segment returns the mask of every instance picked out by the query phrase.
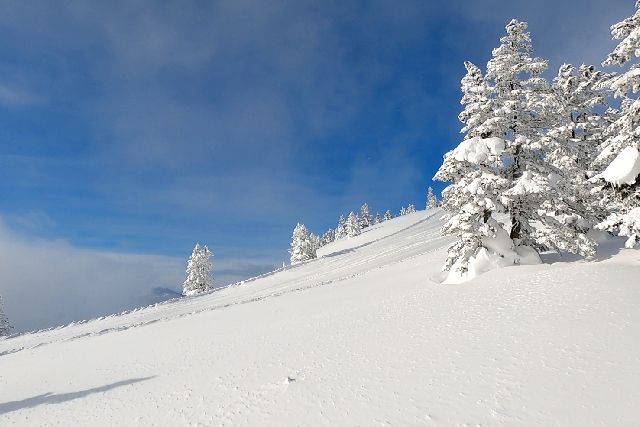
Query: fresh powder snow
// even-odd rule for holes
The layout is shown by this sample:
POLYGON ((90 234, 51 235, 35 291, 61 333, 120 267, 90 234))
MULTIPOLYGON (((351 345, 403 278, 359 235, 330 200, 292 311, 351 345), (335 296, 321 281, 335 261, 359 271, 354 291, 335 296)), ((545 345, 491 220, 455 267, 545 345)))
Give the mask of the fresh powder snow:
POLYGON ((635 147, 629 146, 624 148, 602 173, 602 178, 606 181, 616 186, 625 185, 623 184, 630 185, 635 183, 637 177, 640 173, 640 152, 635 147))
POLYGON ((442 210, 430 208, 366 228, 360 235, 321 247, 317 258, 247 282, 199 296, 183 298, 122 314, 0 340, 0 426, 229 425, 235 426, 326 425, 534 426, 571 425, 633 426, 640 417, 640 339, 640 285, 637 280, 640 263, 637 251, 622 249, 620 238, 601 243, 596 262, 584 262, 570 256, 543 255, 547 264, 499 268, 460 285, 441 285, 429 279, 438 275, 452 238, 440 235, 442 210))

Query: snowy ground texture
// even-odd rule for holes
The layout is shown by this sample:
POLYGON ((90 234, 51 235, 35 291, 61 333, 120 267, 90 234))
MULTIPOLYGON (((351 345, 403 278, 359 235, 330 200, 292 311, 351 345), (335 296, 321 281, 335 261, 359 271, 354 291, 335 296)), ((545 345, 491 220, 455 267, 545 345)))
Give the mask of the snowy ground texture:
POLYGON ((204 296, 187 298, 128 313, 0 341, 0 426, 228 425, 245 426, 317 425, 548 426, 638 426, 640 411, 640 250, 613 249, 594 263, 557 259, 551 264, 503 268, 458 286, 432 283, 443 262, 449 241, 439 235, 439 211, 415 213, 375 226, 361 236, 323 247, 323 258, 204 296))

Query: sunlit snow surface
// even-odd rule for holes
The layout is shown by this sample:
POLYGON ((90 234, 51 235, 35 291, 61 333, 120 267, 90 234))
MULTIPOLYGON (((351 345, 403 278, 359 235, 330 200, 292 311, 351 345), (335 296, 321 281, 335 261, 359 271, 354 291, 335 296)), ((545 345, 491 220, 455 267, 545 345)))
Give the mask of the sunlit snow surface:
POLYGON ((360 235, 322 248, 323 258, 201 297, 187 298, 121 315, 0 341, 0 426, 229 425, 346 425, 519 426, 635 426, 640 418, 640 309, 640 252, 607 246, 597 263, 547 257, 548 264, 497 269, 459 286, 432 283, 444 260, 449 240, 439 236, 440 211, 423 211, 387 222, 360 235))
POLYGON ((625 184, 630 185, 635 183, 637 177, 640 172, 640 152, 636 148, 629 146, 622 150, 614 160, 609 165, 602 174, 602 177, 608 182, 617 186, 625 184))

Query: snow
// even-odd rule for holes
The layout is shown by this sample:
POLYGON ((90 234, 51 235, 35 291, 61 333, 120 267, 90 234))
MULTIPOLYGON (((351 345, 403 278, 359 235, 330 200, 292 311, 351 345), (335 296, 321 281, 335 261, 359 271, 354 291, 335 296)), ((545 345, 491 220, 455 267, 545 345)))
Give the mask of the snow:
POLYGON ((456 160, 461 161, 466 161, 475 164, 480 164, 492 159, 500 156, 505 151, 505 142, 503 139, 495 137, 487 138, 474 137, 463 141, 453 150, 453 155, 456 160))
POLYGON ((602 178, 614 185, 619 186, 624 184, 629 185, 634 184, 638 175, 640 174, 640 153, 636 147, 628 146, 621 151, 618 155, 609 165, 602 174, 602 178))
POLYGON ((634 425, 640 415, 640 344, 636 336, 640 323, 637 251, 619 249, 619 241, 597 262, 567 261, 494 270, 462 285, 439 285, 427 279, 439 271, 451 239, 440 236, 440 209, 403 216, 366 229, 361 235, 322 247, 322 258, 202 296, 181 299, 130 312, 47 331, 0 340, 0 426, 51 425, 239 425, 393 425, 472 426, 634 425))

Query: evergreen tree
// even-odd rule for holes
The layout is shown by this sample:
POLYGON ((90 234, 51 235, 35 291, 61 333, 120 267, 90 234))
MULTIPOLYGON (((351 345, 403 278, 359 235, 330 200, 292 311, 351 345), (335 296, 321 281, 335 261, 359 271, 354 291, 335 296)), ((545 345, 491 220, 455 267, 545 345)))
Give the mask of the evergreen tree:
POLYGON ((393 218, 394 217, 391 211, 387 209, 383 216, 383 221, 387 221, 393 218))
POLYGON ((637 60, 640 56, 640 1, 636 1, 636 10, 633 15, 611 27, 613 39, 621 41, 608 56, 602 65, 624 65, 633 61, 629 69, 613 79, 611 85, 614 95, 622 99, 619 117, 608 129, 608 137, 603 143, 593 164, 602 171, 600 176, 607 183, 600 187, 600 195, 606 205, 608 215, 597 227, 628 237, 626 246, 630 248, 640 244, 640 125, 640 100, 637 94, 640 90, 640 64, 637 60))
POLYGON ((406 210, 406 214, 409 214, 417 212, 414 204, 410 204, 407 208, 406 210))
POLYGON ((289 251, 291 264, 293 265, 316 258, 316 248, 314 240, 311 237, 306 227, 302 224, 298 223, 294 229, 290 249, 289 251))
POLYGON ((319 249, 322 245, 320 236, 317 235, 313 233, 309 233, 309 240, 312 248, 312 252, 315 254, 318 248, 319 249))
POLYGON ((463 124, 462 132, 467 136, 460 145, 453 150, 445 154, 443 163, 433 179, 452 183, 442 193, 443 200, 442 205, 446 213, 444 218, 446 222, 442 230, 443 234, 456 236, 457 240, 448 248, 448 256, 443 269, 447 271, 453 270, 460 275, 468 270, 469 259, 483 247, 483 238, 494 237, 499 227, 495 221, 491 221, 493 213, 505 211, 500 195, 507 187, 508 182, 502 175, 505 166, 502 160, 506 144, 503 139, 497 138, 494 134, 504 135, 504 131, 500 127, 496 128, 491 112, 490 89, 479 68, 469 62, 464 63, 467 73, 461 82, 463 112, 458 117, 463 124))
POLYGON ((427 190, 427 199, 426 208, 427 210, 434 209, 440 206, 440 204, 438 200, 433 191, 432 187, 429 186, 427 190))
POLYGON ((374 224, 378 224, 382 222, 383 220, 379 213, 377 211, 376 214, 374 218, 374 224))
POLYGON ((183 295, 188 296, 199 294, 208 291, 213 288, 212 264, 209 259, 214 255, 206 245, 202 246, 196 244, 188 261, 186 271, 187 277, 183 283, 183 295))
POLYGON ((373 219, 369 212, 369 208, 367 203, 364 203, 361 207, 360 214, 358 218, 359 224, 361 229, 367 228, 373 224, 373 219))
POLYGON ((321 246, 323 246, 334 241, 335 239, 335 230, 331 229, 328 230, 322 235, 321 240, 321 246))
POLYGON ((359 235, 361 232, 361 228, 358 219, 357 215, 353 212, 351 212, 348 217, 346 221, 346 232, 349 237, 353 237, 359 235))
POLYGON ((3 299, 1 295, 0 296, 0 337, 10 335, 10 333, 12 328, 4 312, 3 299))
POLYGON ((346 221, 344 217, 344 215, 340 215, 340 217, 337 226, 335 230, 334 235, 335 240, 337 240, 347 235, 346 226, 346 221))
POLYGON ((542 194, 550 191, 547 179, 548 169, 541 154, 540 142, 545 125, 544 105, 548 98, 548 85, 541 75, 547 68, 547 62, 541 59, 532 57, 532 45, 530 35, 526 32, 527 23, 513 19, 506 26, 507 35, 500 39, 500 45, 492 51, 492 57, 487 65, 487 73, 492 93, 490 104, 491 118, 482 125, 487 135, 499 137, 506 141, 504 156, 507 162, 503 175, 507 179, 510 189, 503 193, 510 218, 510 236, 516 245, 536 246, 535 238, 531 235, 536 231, 530 224, 536 220, 535 207, 542 194))
POLYGON ((399 213, 399 216, 403 216, 407 214, 407 209, 403 206, 402 206, 399 213))

